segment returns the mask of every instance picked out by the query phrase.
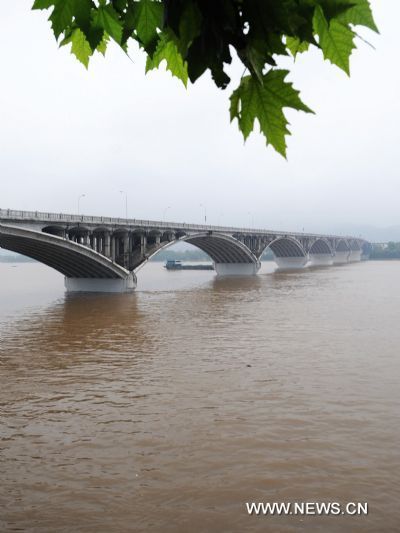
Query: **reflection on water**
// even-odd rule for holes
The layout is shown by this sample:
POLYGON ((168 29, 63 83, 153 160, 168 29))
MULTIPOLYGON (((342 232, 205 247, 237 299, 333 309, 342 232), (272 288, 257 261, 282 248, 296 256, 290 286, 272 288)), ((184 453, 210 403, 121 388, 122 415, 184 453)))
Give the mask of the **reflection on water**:
POLYGON ((0 473, 0 530, 112 532, 139 531, 171 532, 316 531, 398 531, 399 458, 399 344, 400 262, 368 263, 289 273, 272 273, 268 264, 258 277, 216 279, 211 272, 164 272, 159 264, 151 264, 140 272, 138 292, 126 295, 64 295, 61 278, 39 265, 0 266, 0 473), (251 501, 368 501, 370 511, 368 517, 247 517, 244 502, 251 501))
POLYGON ((21 349, 21 336, 24 340, 22 355, 25 356, 28 349, 31 357, 35 354, 50 361, 61 358, 70 361, 73 355, 96 354, 98 350, 107 350, 116 351, 120 350, 119 340, 129 338, 136 346, 142 344, 146 340, 143 332, 139 330, 140 317, 137 308, 136 294, 118 295, 70 295, 66 294, 64 298, 38 313, 24 315, 20 318, 5 324, 3 335, 3 341, 7 346, 8 357, 14 358, 21 349), (14 336, 17 328, 18 336, 14 336))

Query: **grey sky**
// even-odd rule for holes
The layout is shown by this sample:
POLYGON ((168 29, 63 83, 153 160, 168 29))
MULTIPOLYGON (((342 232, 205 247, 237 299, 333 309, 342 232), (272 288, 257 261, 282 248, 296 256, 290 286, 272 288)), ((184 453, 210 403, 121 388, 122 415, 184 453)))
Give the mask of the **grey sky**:
POLYGON ((377 47, 375 51, 359 40, 352 58, 350 79, 337 68, 322 60, 319 51, 304 55, 294 63, 290 59, 281 64, 294 69, 290 78, 301 91, 304 101, 315 110, 316 116, 293 112, 288 113, 292 135, 289 139, 288 162, 266 145, 262 136, 253 133, 245 145, 235 123, 229 124, 229 96, 243 70, 237 62, 231 69, 234 81, 226 91, 218 90, 207 75, 187 89, 162 68, 144 76, 144 57, 132 48, 133 63, 115 46, 111 46, 105 60, 99 55, 87 71, 71 56, 67 48, 57 49, 45 12, 30 12, 31 0, 20 0, 2 5, 0 112, 0 207, 7 208, 76 212, 78 195, 85 193, 80 209, 87 214, 124 215, 124 200, 121 189, 128 192, 130 217, 161 219, 168 205, 167 219, 200 223, 205 213, 199 204, 206 205, 209 223, 250 225, 254 222, 257 226, 325 231, 356 224, 387 226, 400 224, 400 159, 398 123, 400 117, 397 21, 400 16, 399 0, 371 1, 381 36, 363 30, 362 35, 377 47))

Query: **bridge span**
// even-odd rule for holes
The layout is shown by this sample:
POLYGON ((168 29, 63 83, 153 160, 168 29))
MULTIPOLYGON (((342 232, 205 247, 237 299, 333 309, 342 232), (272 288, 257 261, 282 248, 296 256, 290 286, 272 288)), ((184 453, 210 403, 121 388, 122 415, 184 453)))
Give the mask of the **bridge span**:
POLYGON ((137 281, 136 272, 157 252, 177 242, 188 242, 211 256, 217 275, 255 275, 261 266, 260 257, 268 247, 272 252, 279 269, 300 269, 307 265, 322 266, 358 261, 369 252, 370 243, 360 238, 349 236, 324 235, 304 233, 166 222, 144 220, 10 210, 0 209, 0 247, 30 257, 55 269, 64 275, 66 288, 70 291, 123 292, 135 289, 137 281))

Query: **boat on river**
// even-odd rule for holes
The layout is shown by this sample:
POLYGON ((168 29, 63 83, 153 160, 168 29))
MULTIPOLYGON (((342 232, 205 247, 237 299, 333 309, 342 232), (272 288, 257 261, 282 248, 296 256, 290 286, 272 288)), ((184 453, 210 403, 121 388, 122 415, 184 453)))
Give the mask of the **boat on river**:
POLYGON ((177 260, 167 260, 164 266, 167 270, 214 270, 214 269, 213 265, 208 263, 190 264, 185 264, 181 262, 183 261, 177 260))

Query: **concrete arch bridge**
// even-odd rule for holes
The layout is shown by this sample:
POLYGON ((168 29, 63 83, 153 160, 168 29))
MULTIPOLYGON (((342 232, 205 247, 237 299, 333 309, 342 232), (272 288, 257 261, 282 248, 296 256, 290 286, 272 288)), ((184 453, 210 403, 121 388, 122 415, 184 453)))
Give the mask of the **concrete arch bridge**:
POLYGON ((197 247, 209 255, 213 261, 217 275, 256 275, 261 265, 260 258, 265 250, 270 249, 279 268, 284 269, 303 269, 307 264, 322 266, 358 261, 368 255, 369 243, 361 238, 254 229, 115 218, 8 210, 0 210, 0 247, 28 256, 55 269, 64 275, 67 291, 122 292, 136 288, 136 273, 154 254, 176 242, 184 241, 197 247))

